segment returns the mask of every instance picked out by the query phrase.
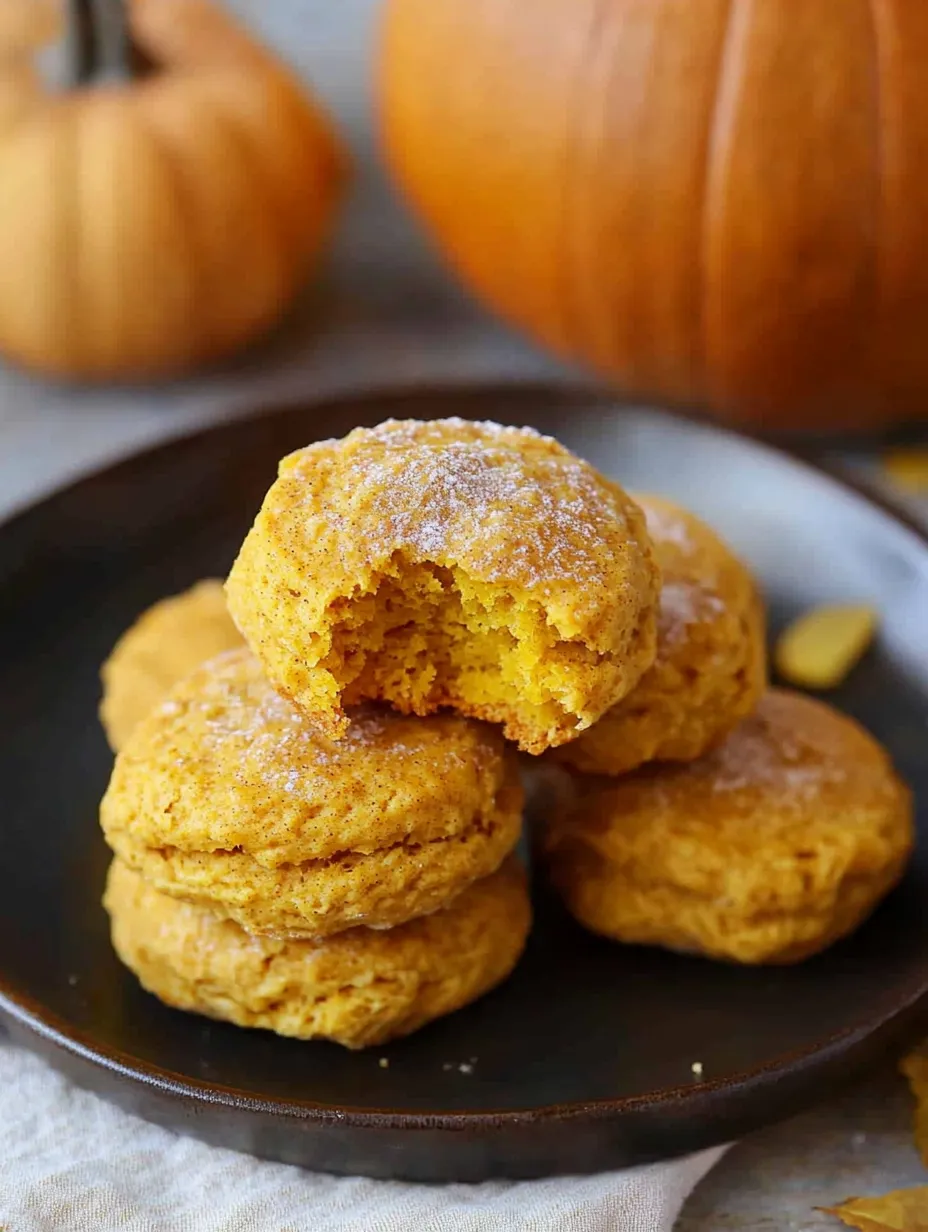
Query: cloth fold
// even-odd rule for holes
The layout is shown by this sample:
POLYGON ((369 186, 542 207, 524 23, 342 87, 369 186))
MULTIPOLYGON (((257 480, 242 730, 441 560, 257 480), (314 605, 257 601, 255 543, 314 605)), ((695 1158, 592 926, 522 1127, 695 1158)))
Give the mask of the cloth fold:
POLYGON ((144 1122, 73 1086, 37 1057, 8 1043, 0 1043, 0 1228, 14 1232, 248 1232, 560 1232, 669 1232, 688 1193, 725 1150, 719 1147, 680 1160, 594 1176, 436 1187, 316 1174, 208 1146, 144 1122))

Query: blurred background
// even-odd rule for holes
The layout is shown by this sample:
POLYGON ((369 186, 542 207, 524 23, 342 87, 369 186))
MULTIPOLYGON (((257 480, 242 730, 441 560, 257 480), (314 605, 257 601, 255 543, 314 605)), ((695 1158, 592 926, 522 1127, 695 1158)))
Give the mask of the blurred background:
MULTIPOLYGON (((253 312, 275 326, 246 328, 221 354, 172 365, 154 382, 131 354, 132 330, 157 334, 144 271, 131 272, 110 237, 121 227, 154 237, 148 248, 180 261, 156 199, 172 169, 133 160, 135 130, 85 108, 79 142, 68 144, 46 115, 37 141, 18 124, 0 167, 0 353, 27 358, 0 366, 0 513, 10 511, 90 467, 198 426, 279 403, 384 385, 542 379, 591 381, 594 368, 614 388, 658 402, 683 402, 764 431, 816 433, 811 446, 868 471, 909 503, 928 492, 928 453, 910 453, 879 466, 887 441, 919 444, 928 403, 928 350, 922 344, 928 313, 918 155, 923 125, 914 70, 928 27, 911 7, 894 6, 880 29, 857 20, 866 6, 811 5, 797 24, 776 4, 742 30, 729 60, 722 4, 660 9, 620 4, 588 43, 565 41, 556 4, 532 33, 510 4, 473 20, 463 4, 395 3, 389 56, 378 53, 383 0, 228 0, 224 11, 241 20, 242 31, 226 31, 221 8, 203 23, 197 0, 139 0, 151 54, 193 76, 253 66, 249 33, 263 41, 334 121, 328 136, 313 129, 321 115, 305 116, 286 140, 269 121, 278 103, 226 98, 266 141, 262 174, 272 179, 276 143, 278 186, 299 214, 312 199, 327 233, 253 312), (125 360, 76 383, 60 322, 94 316, 78 298, 65 309, 55 300, 57 243, 68 239, 59 203, 82 178, 81 275, 97 260, 96 302, 108 306, 114 340, 126 300, 125 360), (418 217, 387 180, 378 146, 377 79, 384 81, 390 160, 418 217), (510 330, 451 277, 449 256, 468 285, 527 332, 510 330), (352 170, 339 187, 332 163, 340 146, 352 170), (39 332, 25 341, 19 318, 25 305, 39 332), (310 160, 284 184, 295 150, 310 160), (553 355, 580 355, 591 367, 575 366, 553 355), (723 67, 735 87, 716 91, 723 67)), ((15 76, 17 34, 26 13, 94 13, 105 24, 123 7, 114 0, 0 0, 0 121, 34 104, 15 76)), ((201 208, 209 218, 208 174, 224 165, 177 89, 158 120, 185 176, 199 160, 201 208)), ((237 283, 217 240, 222 291, 245 312, 257 264, 242 257, 237 283)), ((91 87, 106 79, 107 40, 84 82, 91 87)), ((81 46, 72 24, 68 46, 71 66, 81 46)), ((595 10, 576 10, 578 31, 595 10)), ((61 299, 75 289, 66 267, 61 299)), ((43 62, 59 72, 54 50, 43 62)))

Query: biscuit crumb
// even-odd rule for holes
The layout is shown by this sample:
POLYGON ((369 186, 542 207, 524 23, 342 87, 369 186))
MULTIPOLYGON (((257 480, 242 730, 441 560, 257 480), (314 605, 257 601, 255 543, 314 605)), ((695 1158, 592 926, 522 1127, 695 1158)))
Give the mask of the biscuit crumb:
POLYGON ((380 1057, 378 1063, 378 1064, 381 1069, 385 1069, 389 1068, 389 1058, 385 1057, 380 1057))
POLYGON ((691 1071, 695 1076, 700 1077, 703 1075, 703 1063, 700 1061, 694 1061, 691 1066, 691 1071))
POLYGON ((469 1075, 469 1074, 473 1073, 474 1065, 469 1062, 463 1062, 459 1064, 458 1069, 460 1073, 469 1075))

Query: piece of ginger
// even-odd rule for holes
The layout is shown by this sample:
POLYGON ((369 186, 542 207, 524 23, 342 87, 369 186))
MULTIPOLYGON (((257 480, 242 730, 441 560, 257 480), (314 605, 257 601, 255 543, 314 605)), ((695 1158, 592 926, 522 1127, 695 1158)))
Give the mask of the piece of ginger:
POLYGON ((840 685, 864 654, 874 638, 878 622, 878 613, 871 605, 857 604, 853 605, 824 605, 807 611, 791 623, 780 636, 776 646, 775 661, 778 672, 788 682, 799 687, 818 690, 832 689, 840 685))
POLYGON ((882 455, 881 464, 884 474, 896 488, 911 495, 922 496, 928 494, 928 447, 914 447, 910 446, 888 450, 882 455))

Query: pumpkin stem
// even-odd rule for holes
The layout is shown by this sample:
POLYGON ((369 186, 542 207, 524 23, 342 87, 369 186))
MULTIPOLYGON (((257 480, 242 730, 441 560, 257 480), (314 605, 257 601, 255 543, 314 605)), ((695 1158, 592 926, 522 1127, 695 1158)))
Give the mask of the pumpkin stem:
POLYGON ((130 35, 127 11, 124 0, 67 0, 66 56, 69 84, 79 86, 102 80, 126 81, 134 78, 136 66, 135 54, 130 35))

